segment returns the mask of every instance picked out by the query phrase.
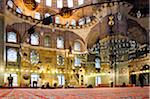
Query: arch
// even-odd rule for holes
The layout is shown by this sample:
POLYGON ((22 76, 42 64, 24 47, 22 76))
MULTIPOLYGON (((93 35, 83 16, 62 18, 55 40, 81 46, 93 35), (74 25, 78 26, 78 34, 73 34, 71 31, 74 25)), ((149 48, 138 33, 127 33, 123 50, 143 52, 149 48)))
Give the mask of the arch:
MULTIPOLYGON (((79 42, 81 44, 80 49, 80 51, 85 51, 86 50, 86 46, 82 40, 78 39, 77 38, 74 42, 79 42)), ((74 48, 74 43, 73 44, 73 50, 74 48)))
POLYGON ((16 42, 11 42, 14 43, 18 43, 22 40, 19 39, 21 39, 21 35, 17 29, 15 28, 12 27, 14 26, 7 25, 6 29, 6 42, 8 42, 7 38, 8 40, 7 36, 9 35, 7 35, 9 32, 13 32, 16 33, 16 42))

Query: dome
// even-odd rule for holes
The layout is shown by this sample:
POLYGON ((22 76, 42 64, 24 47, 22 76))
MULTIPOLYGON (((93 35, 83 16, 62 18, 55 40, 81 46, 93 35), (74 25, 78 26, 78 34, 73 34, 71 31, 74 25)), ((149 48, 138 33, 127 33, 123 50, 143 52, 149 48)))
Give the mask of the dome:
MULTIPOLYGON (((15 10, 19 13, 27 16, 31 16, 34 19, 41 20, 48 16, 56 14, 55 17, 60 17, 58 18, 60 19, 56 18, 58 20, 54 20, 58 22, 55 23, 62 24, 66 24, 68 22, 71 24, 73 20, 78 21, 80 18, 85 17, 91 17, 93 14, 94 13, 92 7, 86 7, 82 9, 78 9, 73 11, 71 11, 71 9, 74 9, 82 6, 87 5, 92 3, 92 0, 14 0, 14 2, 19 9, 15 10), (56 13, 61 13, 63 10, 63 12, 67 10, 70 10, 70 11, 71 12, 61 15, 63 14, 58 14, 56 13)), ((7 0, 10 1, 12 0, 7 0)))

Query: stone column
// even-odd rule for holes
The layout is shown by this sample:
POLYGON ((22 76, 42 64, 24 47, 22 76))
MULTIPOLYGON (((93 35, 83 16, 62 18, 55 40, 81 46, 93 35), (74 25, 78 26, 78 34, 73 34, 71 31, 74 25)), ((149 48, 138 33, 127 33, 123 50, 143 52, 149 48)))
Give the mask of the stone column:
POLYGON ((0 85, 1 87, 4 83, 4 70, 3 72, 4 68, 4 17, 0 15, 0 85))

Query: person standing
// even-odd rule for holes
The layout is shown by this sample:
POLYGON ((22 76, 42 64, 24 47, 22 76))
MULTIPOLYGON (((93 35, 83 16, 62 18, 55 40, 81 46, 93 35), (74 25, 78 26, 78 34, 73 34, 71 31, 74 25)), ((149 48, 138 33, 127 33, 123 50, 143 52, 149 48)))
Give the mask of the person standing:
POLYGON ((143 87, 144 87, 144 80, 145 78, 143 74, 141 74, 143 73, 139 74, 139 78, 140 86, 143 87))
POLYGON ((10 76, 6 79, 8 79, 8 85, 9 87, 13 87, 13 78, 10 73, 10 76))

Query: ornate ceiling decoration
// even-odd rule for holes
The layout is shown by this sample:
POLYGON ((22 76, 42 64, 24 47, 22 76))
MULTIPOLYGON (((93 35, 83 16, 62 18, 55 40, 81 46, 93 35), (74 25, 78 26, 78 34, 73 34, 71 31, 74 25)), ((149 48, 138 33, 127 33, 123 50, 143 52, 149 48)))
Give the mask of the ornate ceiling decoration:
POLYGON ((139 18, 145 17, 149 16, 149 0, 121 0, 124 1, 131 3, 133 6, 133 7, 129 13, 131 16, 139 18))
POLYGON ((69 18, 72 14, 72 10, 71 9, 67 7, 63 7, 60 11, 60 15, 64 18, 69 18))
POLYGON ((30 10, 35 10, 37 8, 38 4, 35 0, 23 0, 24 3, 26 7, 30 10))

